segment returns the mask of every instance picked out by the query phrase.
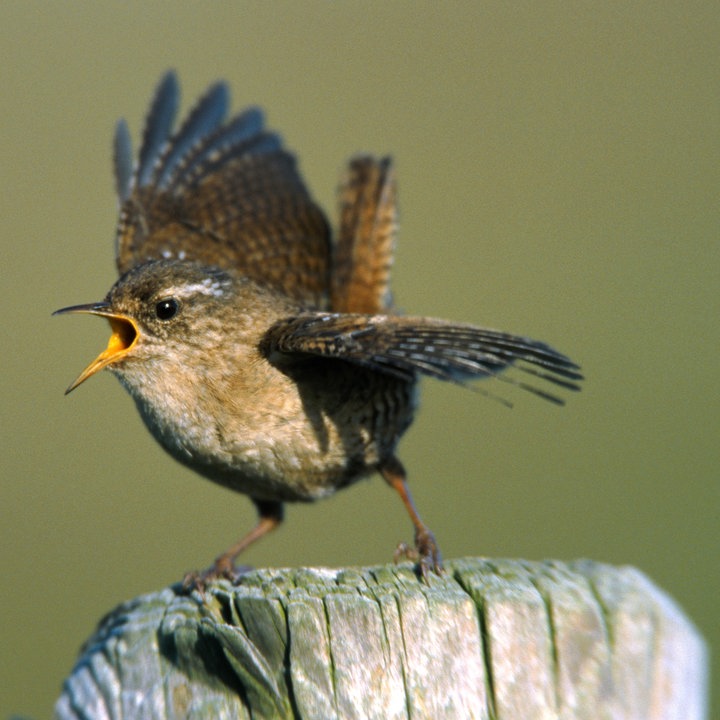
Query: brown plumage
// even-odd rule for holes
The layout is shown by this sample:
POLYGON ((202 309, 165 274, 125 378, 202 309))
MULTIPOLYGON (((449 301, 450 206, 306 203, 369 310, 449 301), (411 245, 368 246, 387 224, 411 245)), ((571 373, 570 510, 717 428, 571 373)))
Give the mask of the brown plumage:
POLYGON ((283 149, 279 136, 265 130, 261 110, 251 109, 226 122, 228 92, 224 83, 213 85, 175 131, 179 91, 174 73, 168 73, 159 85, 147 119, 138 161, 134 164, 126 123, 119 122, 115 142, 115 174, 120 210, 115 251, 120 277, 103 302, 67 308, 57 312, 87 312, 108 318, 113 332, 108 347, 69 387, 68 391, 105 366, 117 375, 132 396, 148 428, 170 455, 212 480, 250 496, 259 510, 259 524, 193 581, 201 583, 217 575, 233 576, 235 556, 282 521, 282 502, 316 500, 377 470, 400 495, 415 527, 415 546, 422 574, 443 568, 437 543, 412 504, 403 469, 395 454, 397 442, 413 419, 418 375, 463 383, 488 376, 507 381, 561 405, 561 397, 503 372, 510 367, 562 389, 578 390, 579 366, 544 343, 507 333, 429 318, 399 316, 391 311, 390 275, 397 225, 395 177, 390 158, 354 157, 341 186, 338 237, 333 245, 327 221, 304 187, 292 155, 283 149))
POLYGON ((331 282, 331 306, 334 312, 375 314, 388 310, 391 305, 390 278, 397 228, 396 184, 390 158, 377 159, 365 156, 351 159, 340 193, 338 238, 333 255, 331 282))
POLYGON ((115 149, 116 181, 121 207, 117 233, 117 263, 120 274, 148 260, 174 258, 223 268, 275 288, 288 296, 315 305, 325 305, 330 272, 330 232, 322 211, 313 203, 297 171, 294 157, 285 151, 278 136, 264 129, 262 112, 250 108, 229 123, 224 123, 229 96, 225 84, 216 84, 206 92, 177 131, 172 133, 179 91, 175 75, 168 72, 158 88, 148 116, 139 161, 131 177, 126 172, 131 163, 130 141, 124 121, 117 125, 115 149))

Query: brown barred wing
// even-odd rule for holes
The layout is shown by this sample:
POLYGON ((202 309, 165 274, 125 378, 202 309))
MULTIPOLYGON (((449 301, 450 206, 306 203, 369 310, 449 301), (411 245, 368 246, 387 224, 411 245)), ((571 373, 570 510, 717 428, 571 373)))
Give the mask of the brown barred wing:
POLYGON ((533 384, 502 374, 510 367, 562 389, 574 391, 580 389, 578 382, 583 379, 577 364, 545 343, 524 337, 464 324, 459 324, 431 318, 349 314, 312 313, 289 318, 275 324, 263 339, 263 348, 272 361, 274 354, 332 357, 410 380, 418 373, 439 379, 463 384, 476 379, 495 377, 557 404, 565 404, 561 397, 533 384))
POLYGON ((115 142, 115 175, 120 208, 116 247, 117 264, 120 274, 149 259, 175 258, 217 266, 240 274, 280 291, 293 298, 320 307, 326 306, 329 292, 329 231, 326 219, 305 188, 293 156, 283 149, 280 136, 265 129, 262 111, 254 107, 226 121, 230 95, 224 82, 213 85, 201 98, 178 129, 173 132, 179 99, 179 86, 174 72, 165 75, 157 90, 148 115, 137 163, 133 163, 132 145, 125 122, 118 123, 115 142))

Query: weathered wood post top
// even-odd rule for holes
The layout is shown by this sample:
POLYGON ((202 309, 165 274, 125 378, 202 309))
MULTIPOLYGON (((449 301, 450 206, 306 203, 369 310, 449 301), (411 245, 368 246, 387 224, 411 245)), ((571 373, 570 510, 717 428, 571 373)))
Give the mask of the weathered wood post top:
POLYGON ((399 719, 494 718, 499 720, 586 719, 702 720, 707 713, 707 651, 701 636, 675 603, 637 570, 583 561, 569 563, 466 559, 447 563, 447 574, 421 584, 409 565, 340 569, 259 570, 248 573, 237 586, 217 581, 201 593, 184 594, 178 585, 125 603, 105 617, 83 649, 56 705, 57 719, 278 718, 328 719, 365 718, 399 719))

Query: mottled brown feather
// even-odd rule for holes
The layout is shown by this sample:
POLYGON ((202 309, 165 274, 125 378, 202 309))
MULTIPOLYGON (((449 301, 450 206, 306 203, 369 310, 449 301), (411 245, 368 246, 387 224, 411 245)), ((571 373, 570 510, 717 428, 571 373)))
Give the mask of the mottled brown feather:
POLYGON ((359 156, 352 159, 340 188, 339 204, 340 218, 337 244, 334 249, 331 290, 331 309, 336 312, 363 313, 373 314, 385 311, 391 306, 390 277, 397 227, 396 186, 394 171, 389 157, 378 159, 368 156, 359 156))
MULTIPOLYGON (((145 138, 152 138, 153 148, 141 150, 141 162, 129 186, 127 198, 122 198, 117 234, 117 265, 121 274, 143 262, 154 259, 175 258, 217 266, 280 291, 292 298, 318 308, 326 307, 329 293, 330 255, 330 234, 325 216, 309 195, 297 170, 294 157, 280 147, 277 136, 255 128, 258 118, 257 112, 248 121, 252 133, 232 132, 232 121, 205 135, 200 134, 185 154, 175 158, 175 166, 162 173, 164 160, 173 155, 172 143, 188 144, 184 125, 176 134, 162 142, 152 130, 146 128, 145 138)), ((165 131, 171 124, 167 120, 173 109, 162 111, 163 95, 158 95, 147 124, 160 116, 165 131)), ((167 104, 177 101, 168 90, 167 75, 160 88, 168 97, 167 104)), ((221 100, 207 96, 203 99, 208 105, 221 100)), ((190 114, 191 118, 199 112, 197 107, 190 114)), ((116 157, 116 166, 125 161, 116 157)))
POLYGON ((582 379, 578 366, 565 356, 544 343, 525 337, 465 324, 424 317, 321 313, 306 313, 279 321, 270 328, 262 343, 266 354, 307 355, 336 358, 412 381, 418 373, 443 380, 461 383, 485 377, 497 377, 558 404, 563 404, 563 399, 501 373, 512 365, 523 372, 570 390, 580 390, 577 381, 582 379))

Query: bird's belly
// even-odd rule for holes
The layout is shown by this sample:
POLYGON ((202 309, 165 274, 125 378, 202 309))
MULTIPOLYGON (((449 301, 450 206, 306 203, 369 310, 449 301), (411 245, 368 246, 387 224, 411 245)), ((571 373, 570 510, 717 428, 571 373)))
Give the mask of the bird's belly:
POLYGON ((215 482, 259 500, 310 501, 323 497, 371 473, 382 459, 392 454, 398 439, 411 422, 415 403, 414 384, 352 368, 344 377, 334 372, 332 388, 321 372, 284 383, 264 398, 256 398, 252 404, 234 404, 219 416, 216 404, 198 402, 191 408, 176 406, 166 394, 163 403, 149 405, 136 397, 142 417, 158 441, 174 458, 215 482))

